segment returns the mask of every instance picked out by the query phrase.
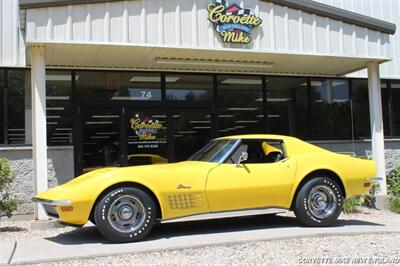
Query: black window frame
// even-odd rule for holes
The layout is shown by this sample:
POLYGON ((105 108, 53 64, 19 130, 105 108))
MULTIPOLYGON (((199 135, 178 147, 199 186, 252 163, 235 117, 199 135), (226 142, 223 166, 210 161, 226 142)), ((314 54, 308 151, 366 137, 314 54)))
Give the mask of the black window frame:
MULTIPOLYGON (((135 106, 142 107, 156 107, 160 106, 168 108, 180 107, 185 108, 189 108, 194 106, 197 108, 203 107, 211 110, 212 137, 216 138, 219 137, 219 124, 218 117, 219 113, 218 90, 217 78, 221 75, 235 75, 232 73, 195 73, 185 72, 185 74, 192 75, 209 75, 213 81, 212 85, 213 89, 212 99, 206 103, 202 102, 196 103, 192 102, 188 103, 179 101, 172 102, 167 100, 165 96, 166 92, 165 79, 165 74, 179 74, 182 72, 164 72, 159 72, 161 79, 161 89, 162 97, 161 101, 150 102, 130 101, 121 103, 107 104, 107 106, 117 106, 131 107, 135 106)), ((1 147, 14 147, 29 146, 32 144, 9 144, 8 137, 8 127, 10 119, 8 115, 8 72, 12 69, 30 71, 30 68, 0 68, 4 75, 4 90, 2 95, 3 99, 3 120, 4 124, 2 129, 3 133, 3 144, 0 144, 1 147)), ((269 130, 268 119, 268 94, 267 96, 268 85, 266 79, 273 77, 280 78, 298 78, 298 76, 264 75, 253 74, 240 74, 240 76, 250 76, 261 77, 262 81, 263 115, 264 113, 263 124, 264 124, 263 131, 267 134, 269 130)), ((400 80, 381 79, 381 82, 386 82, 389 95, 388 104, 382 103, 383 111, 388 113, 390 122, 387 126, 386 131, 386 137, 392 138, 394 133, 392 121, 392 114, 393 99, 392 97, 393 89, 391 85, 394 81, 396 84, 400 80)), ((82 105, 77 96, 76 82, 72 77, 72 93, 71 97, 73 112, 73 120, 76 120, 79 113, 79 109, 82 105)), ((346 77, 340 79, 348 81, 349 97, 351 102, 350 107, 353 108, 353 81, 358 80, 368 80, 365 78, 356 78, 346 77)), ((148 73, 148 71, 116 70, 99 70, 85 69, 85 71, 120 72, 148 73)), ((311 126, 311 117, 312 109, 309 98, 307 102, 307 119, 306 124, 311 126)), ((317 78, 325 78, 338 79, 338 77, 304 77, 307 82, 307 91, 311 91, 311 80, 317 78)), ((304 140, 314 140, 310 127, 308 127, 308 131, 304 140)), ((66 69, 71 71, 71 75, 74 77, 77 71, 83 71, 82 69, 66 69)), ((354 117, 353 109, 350 113, 349 121, 351 124, 354 117)), ((348 138, 350 140, 354 139, 354 132, 351 132, 348 138)), ((49 68, 45 70, 67 70, 65 69, 49 68)), ((87 107, 96 107, 99 105, 93 105, 89 102, 87 107)), ((352 129, 357 127, 356 123, 353 123, 352 129)), ((76 131, 74 123, 73 132, 76 131)), ((74 145, 74 141, 69 145, 74 145)))
MULTIPOLYGON (((10 69, 11 70, 18 70, 31 71, 31 69, 29 68, 8 67, 6 68, 0 68, 0 71, 4 71, 4 81, 3 102, 3 122, 4 124, 2 129, 4 133, 3 136, 3 144, 0 144, 0 147, 29 147, 33 145, 29 143, 19 143, 17 144, 9 143, 8 138, 9 140, 8 136, 9 120, 10 120, 9 115, 8 108, 9 110, 9 80, 8 78, 10 69)), ((26 140, 26 136, 25 134, 25 142, 26 140)), ((26 131, 24 133, 26 134, 26 131)))

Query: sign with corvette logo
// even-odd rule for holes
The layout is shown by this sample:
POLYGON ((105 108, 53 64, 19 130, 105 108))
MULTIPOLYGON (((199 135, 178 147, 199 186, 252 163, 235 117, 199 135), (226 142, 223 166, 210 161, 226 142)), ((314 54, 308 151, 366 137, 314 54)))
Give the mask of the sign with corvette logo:
POLYGON ((162 128, 162 124, 157 120, 152 120, 147 117, 141 118, 138 113, 137 115, 136 113, 135 117, 130 119, 131 124, 131 128, 133 129, 140 140, 153 140, 157 138, 158 131, 162 128))
POLYGON ((209 15, 208 20, 214 24, 216 30, 222 38, 224 42, 231 43, 247 44, 251 42, 251 35, 253 28, 258 26, 262 24, 262 19, 255 15, 255 13, 252 9, 242 8, 236 4, 230 4, 225 0, 215 0, 208 5, 208 9, 209 15))

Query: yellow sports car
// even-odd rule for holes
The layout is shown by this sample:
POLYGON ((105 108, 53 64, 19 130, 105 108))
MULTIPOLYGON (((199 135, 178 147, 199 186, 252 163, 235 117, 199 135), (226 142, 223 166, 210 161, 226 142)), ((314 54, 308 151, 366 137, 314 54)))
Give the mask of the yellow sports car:
POLYGON ((32 201, 42 203, 48 215, 58 218, 65 223, 76 225, 84 225, 89 220, 96 224, 102 235, 110 240, 120 242, 138 241, 144 238, 152 229, 156 222, 175 221, 186 219, 198 219, 278 212, 284 210, 293 210, 300 221, 308 226, 327 226, 336 221, 341 211, 344 198, 355 195, 368 193, 371 186, 376 180, 375 176, 376 168, 374 161, 356 158, 331 152, 312 145, 292 137, 275 135, 240 135, 220 138, 213 140, 186 161, 177 163, 101 169, 84 174, 62 185, 35 196, 32 201))

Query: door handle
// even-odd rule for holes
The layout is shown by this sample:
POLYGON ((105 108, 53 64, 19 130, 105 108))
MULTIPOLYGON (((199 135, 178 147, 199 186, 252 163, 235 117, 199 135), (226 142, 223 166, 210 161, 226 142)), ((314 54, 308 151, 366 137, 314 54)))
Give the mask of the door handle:
MULTIPOLYGON (((283 163, 287 162, 289 159, 290 158, 286 158, 282 160, 279 162, 283 163)), ((290 168, 290 164, 286 164, 286 167, 289 168, 290 168)))

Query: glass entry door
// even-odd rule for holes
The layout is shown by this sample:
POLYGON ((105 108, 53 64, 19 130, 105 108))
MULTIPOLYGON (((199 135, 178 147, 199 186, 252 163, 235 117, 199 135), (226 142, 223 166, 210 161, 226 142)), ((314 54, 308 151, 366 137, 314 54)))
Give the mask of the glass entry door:
POLYGON ((177 109, 173 110, 167 109, 160 109, 156 111, 153 109, 129 109, 126 113, 127 121, 127 138, 126 142, 127 154, 127 165, 159 164, 164 163, 181 161, 185 160, 191 155, 207 143, 211 138, 211 120, 209 110, 177 109))
POLYGON ((132 166, 154 164, 161 164, 186 160, 191 155, 207 143, 212 137, 212 129, 210 111, 206 109, 198 109, 188 108, 184 109, 160 108, 147 108, 122 107, 118 108, 81 108, 79 119, 80 126, 79 130, 78 149, 76 153, 78 173, 84 173, 105 167, 132 166))
POLYGON ((207 109, 191 110, 187 110, 173 111, 171 114, 171 118, 173 125, 172 131, 173 147, 174 152, 173 157, 174 161, 184 161, 210 141, 212 137, 212 126, 210 113, 207 109))
POLYGON ((121 113, 120 109, 83 109, 81 112, 81 154, 79 160, 81 164, 82 174, 103 167, 113 167, 122 165, 121 132, 121 113))

